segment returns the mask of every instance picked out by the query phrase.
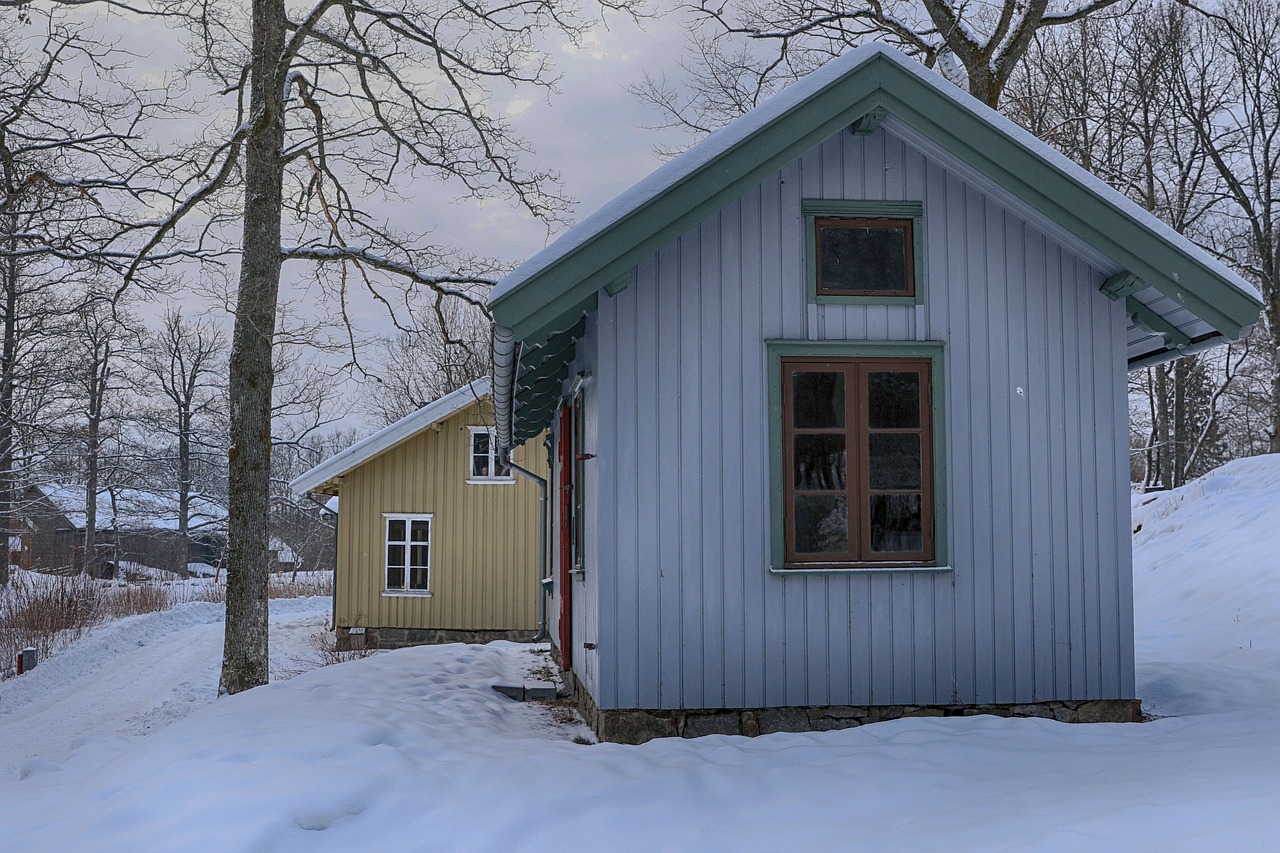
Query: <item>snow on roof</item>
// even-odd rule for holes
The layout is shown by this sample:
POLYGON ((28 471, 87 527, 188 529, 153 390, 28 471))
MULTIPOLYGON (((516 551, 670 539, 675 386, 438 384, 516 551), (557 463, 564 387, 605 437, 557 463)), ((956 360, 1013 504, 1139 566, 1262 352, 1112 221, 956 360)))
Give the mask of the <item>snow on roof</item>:
MULTIPOLYGON (((97 497, 97 526, 101 529, 132 530, 178 530, 178 492, 159 492, 126 487, 101 490, 97 497)), ((85 485, 46 484, 35 486, 76 528, 83 528, 87 522, 85 485)), ((191 495, 189 511, 189 529, 194 532, 204 529, 222 529, 227 519, 227 509, 218 503, 198 495, 191 495)))
POLYGON ((453 415, 490 394, 490 378, 486 376, 476 380, 428 404, 420 409, 327 459, 291 482, 291 489, 296 494, 301 494, 315 489, 414 436, 422 430, 453 415))

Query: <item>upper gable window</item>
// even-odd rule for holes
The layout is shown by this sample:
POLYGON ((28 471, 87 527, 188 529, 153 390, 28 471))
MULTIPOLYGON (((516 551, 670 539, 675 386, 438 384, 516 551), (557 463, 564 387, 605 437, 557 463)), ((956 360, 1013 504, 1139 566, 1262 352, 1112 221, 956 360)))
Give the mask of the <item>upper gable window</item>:
POLYGON ((816 219, 816 292, 821 295, 849 295, 914 296, 915 286, 912 252, 912 220, 883 218, 841 218, 816 219))
POLYGON ((514 480, 510 466, 497 455, 497 444, 493 429, 486 427, 470 427, 469 473, 467 482, 471 484, 502 483, 512 483, 514 480))
POLYGON ((833 200, 806 200, 803 205, 806 232, 809 302, 844 302, 882 304, 923 302, 922 205, 915 202, 884 202, 833 200))

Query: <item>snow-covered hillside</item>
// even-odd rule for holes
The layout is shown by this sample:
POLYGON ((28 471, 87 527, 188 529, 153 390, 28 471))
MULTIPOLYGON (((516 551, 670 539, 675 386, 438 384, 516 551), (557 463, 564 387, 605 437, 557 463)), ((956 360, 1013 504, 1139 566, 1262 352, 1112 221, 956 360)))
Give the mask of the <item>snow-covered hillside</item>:
MULTIPOLYGON (((180 849, 248 851, 453 850, 788 850, 909 849, 1160 850, 1269 849, 1280 831, 1280 487, 1280 456, 1238 462, 1175 493, 1135 497, 1135 581, 1140 691, 1164 717, 1145 724, 1075 725, 987 717, 901 720, 840 732, 654 741, 639 747, 575 744, 584 731, 549 709, 506 700, 488 686, 518 678, 539 662, 528 647, 509 644, 409 648, 323 669, 217 702, 195 696, 192 713, 148 735, 100 737, 102 714, 67 690, 63 700, 86 736, 65 763, 29 762, 22 781, 0 781, 0 849, 136 851, 180 849)), ((158 667, 129 689, 164 692, 158 667)), ((202 639, 210 662, 217 659, 218 644, 202 639)), ((8 684, 2 701, 20 701, 8 684)), ((10 736, 0 713, 0 742, 10 736)))
POLYGON ((1133 497, 1135 614, 1139 694, 1148 710, 1158 714, 1183 715, 1262 707, 1280 709, 1280 456, 1269 455, 1234 461, 1175 491, 1133 497))

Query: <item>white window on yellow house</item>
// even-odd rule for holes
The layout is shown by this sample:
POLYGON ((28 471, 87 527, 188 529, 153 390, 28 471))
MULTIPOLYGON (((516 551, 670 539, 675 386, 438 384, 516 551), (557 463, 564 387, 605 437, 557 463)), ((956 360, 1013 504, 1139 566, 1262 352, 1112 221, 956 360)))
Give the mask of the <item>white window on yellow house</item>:
POLYGON ((431 514, 384 514, 386 530, 385 555, 385 580, 384 595, 430 595, 430 572, 431 514))
POLYGON ((514 483, 514 478, 509 465, 497 456, 497 445, 493 429, 488 427, 478 427, 474 426, 470 428, 468 484, 514 483))

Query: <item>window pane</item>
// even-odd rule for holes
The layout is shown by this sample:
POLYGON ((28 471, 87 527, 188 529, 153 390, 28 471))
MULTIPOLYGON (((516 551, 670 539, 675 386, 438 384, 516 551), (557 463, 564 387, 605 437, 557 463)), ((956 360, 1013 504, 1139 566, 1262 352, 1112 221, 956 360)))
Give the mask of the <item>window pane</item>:
POLYGON ((819 227, 818 234, 821 262, 821 286, 823 290, 892 291, 906 291, 906 225, 900 224, 892 227, 819 227))
POLYGON ((387 589, 404 589, 404 577, 405 571, 403 567, 396 567, 388 566, 387 571, 387 589))
POLYGON ((491 476, 490 435, 486 430, 472 432, 471 478, 483 478, 491 476))
POLYGON ((387 547, 387 566, 405 566, 405 546, 401 544, 389 544, 387 547))
POLYGON ((923 552, 924 544, 920 495, 870 495, 871 550, 884 553, 901 552, 923 552))
POLYGON ((429 534, 430 522, 426 520, 413 520, 411 523, 411 541, 416 542, 429 542, 429 534))
POLYGON ((816 490, 843 490, 846 486, 846 467, 845 436, 828 434, 801 434, 794 437, 794 488, 801 491, 816 490))
POLYGON ((410 566, 417 567, 426 567, 428 564, 428 545, 412 545, 410 548, 410 566))
POLYGON ((915 489, 921 487, 921 456, 920 435, 916 433, 874 433, 869 436, 870 463, 869 482, 871 490, 890 489, 915 489))
POLYGON ((920 426, 920 376, 914 372, 869 372, 868 377, 869 425, 872 429, 885 428, 914 428, 920 426))
POLYGON ((798 553, 842 553, 848 551, 848 514, 846 498, 842 495, 827 496, 823 495, 801 495, 794 498, 796 540, 794 549, 798 553))
POLYGON ((426 568, 412 568, 410 571, 410 584, 409 588, 413 590, 428 590, 427 579, 428 573, 426 568))
POLYGON ((792 377, 795 428, 839 428, 845 426, 844 411, 844 374, 836 372, 793 372, 792 377))
POLYGON ((404 519, 388 519, 387 535, 388 541, 405 541, 405 533, 406 523, 404 519))

